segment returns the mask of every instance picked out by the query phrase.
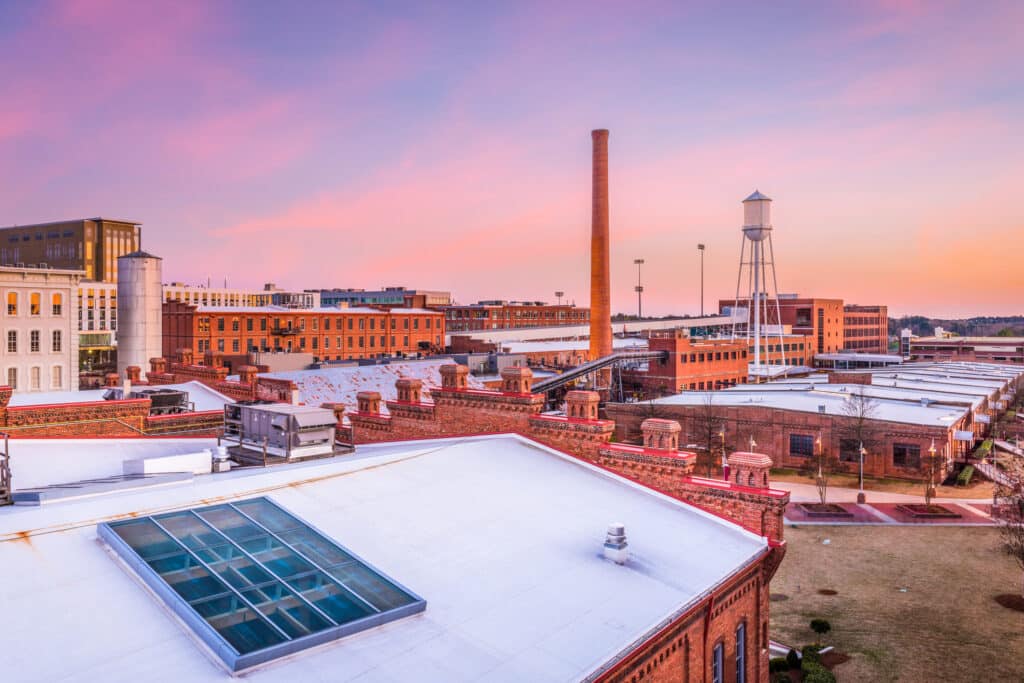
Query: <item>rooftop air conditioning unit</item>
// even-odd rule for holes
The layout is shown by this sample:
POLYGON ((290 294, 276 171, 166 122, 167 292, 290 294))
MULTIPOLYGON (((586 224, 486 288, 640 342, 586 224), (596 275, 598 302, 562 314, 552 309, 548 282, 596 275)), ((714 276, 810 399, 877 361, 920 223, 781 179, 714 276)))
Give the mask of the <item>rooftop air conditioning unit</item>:
POLYGON ((818 411, 821 415, 826 413, 826 405, 822 404, 818 404, 818 411))

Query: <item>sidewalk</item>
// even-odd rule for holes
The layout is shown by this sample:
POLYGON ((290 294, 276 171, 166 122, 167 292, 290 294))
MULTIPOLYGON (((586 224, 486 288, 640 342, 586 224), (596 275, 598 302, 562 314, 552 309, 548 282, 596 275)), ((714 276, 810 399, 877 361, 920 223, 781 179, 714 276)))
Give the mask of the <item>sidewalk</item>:
MULTIPOLYGON (((771 488, 781 490, 789 491, 791 495, 791 502, 819 502, 818 490, 815 485, 786 482, 771 482, 771 488)), ((867 503, 924 503, 923 486, 922 493, 918 495, 903 494, 874 491, 865 491, 867 503)), ((836 503, 856 502, 859 489, 830 486, 827 491, 827 501, 836 503)), ((932 500, 937 504, 952 504, 967 503, 992 504, 992 497, 972 499, 938 497, 932 500)))

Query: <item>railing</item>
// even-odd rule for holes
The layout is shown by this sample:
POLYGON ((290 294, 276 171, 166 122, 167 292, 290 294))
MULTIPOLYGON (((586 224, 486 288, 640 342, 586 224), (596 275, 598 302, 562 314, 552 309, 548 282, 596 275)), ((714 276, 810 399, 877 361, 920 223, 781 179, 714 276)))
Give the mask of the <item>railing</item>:
POLYGON ((281 336, 296 335, 303 331, 298 328, 290 327, 272 327, 270 332, 274 335, 283 335, 281 336))
POLYGON ((629 361, 646 360, 661 360, 667 358, 668 354, 666 351, 620 351, 584 364, 548 379, 536 382, 532 386, 532 393, 544 393, 596 371, 609 366, 629 361))
POLYGON ((8 505, 12 504, 11 491, 11 472, 9 464, 9 438, 7 434, 3 432, 3 450, 0 454, 0 505, 8 505))

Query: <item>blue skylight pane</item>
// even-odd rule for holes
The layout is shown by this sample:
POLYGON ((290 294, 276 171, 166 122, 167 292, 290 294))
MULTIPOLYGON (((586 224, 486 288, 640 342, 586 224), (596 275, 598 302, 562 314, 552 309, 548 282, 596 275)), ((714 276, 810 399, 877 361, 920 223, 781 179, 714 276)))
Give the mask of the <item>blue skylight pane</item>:
POLYGON ((152 517, 98 525, 100 536, 143 578, 234 672, 424 610, 425 602, 364 564, 360 559, 265 498, 156 515, 152 517))

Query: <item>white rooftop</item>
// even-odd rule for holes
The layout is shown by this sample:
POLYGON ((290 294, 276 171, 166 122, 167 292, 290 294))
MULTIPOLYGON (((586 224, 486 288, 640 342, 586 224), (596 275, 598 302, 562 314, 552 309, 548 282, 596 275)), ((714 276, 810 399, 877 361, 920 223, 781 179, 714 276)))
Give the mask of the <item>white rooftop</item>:
MULTIPOLYGON (((357 393, 361 391, 379 391, 384 400, 393 400, 398 397, 394 382, 401 377, 423 380, 424 398, 429 398, 429 387, 442 385, 440 366, 454 363, 451 359, 441 358, 377 365, 355 366, 263 373, 259 376, 293 380, 297 385, 300 402, 317 407, 326 402, 343 403, 347 406, 355 408, 357 393)), ((467 380, 470 389, 485 389, 484 384, 473 375, 468 375, 467 380)), ((386 413, 386 406, 382 405, 382 411, 386 413)))
MULTIPOLYGON (((96 525, 100 522, 264 494, 426 599, 425 612, 306 651, 246 674, 253 681, 553 681, 578 680, 654 632, 663 620, 680 612, 766 550, 766 540, 708 514, 514 435, 361 446, 355 456, 197 477, 190 484, 40 507, 0 508, 0 563, 5 568, 0 594, 5 620, 5 672, 16 680, 226 681, 232 678, 196 642, 182 624, 97 542, 96 525), (615 521, 625 524, 631 557, 624 567, 602 558, 602 545, 607 526, 615 521)), ((12 463, 23 457, 22 442, 12 443, 12 463)), ((78 448, 50 440, 53 453, 78 448)))
MULTIPOLYGON (((56 404, 64 404, 102 401, 106 388, 87 390, 71 391, 32 392, 14 393, 9 403, 10 407, 56 404)), ((188 392, 190 401, 194 403, 196 411, 220 410, 227 403, 232 403, 234 400, 195 380, 182 383, 158 385, 133 384, 133 390, 158 389, 174 389, 188 392)))
MULTIPOLYGON (((508 353, 526 353, 570 351, 589 351, 589 340, 546 341, 520 341, 504 342, 500 344, 502 350, 508 353)), ((616 338, 612 340, 613 349, 617 350, 628 349, 644 350, 648 347, 647 339, 637 338, 616 338)))

